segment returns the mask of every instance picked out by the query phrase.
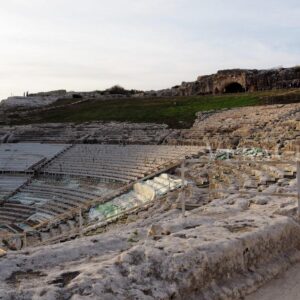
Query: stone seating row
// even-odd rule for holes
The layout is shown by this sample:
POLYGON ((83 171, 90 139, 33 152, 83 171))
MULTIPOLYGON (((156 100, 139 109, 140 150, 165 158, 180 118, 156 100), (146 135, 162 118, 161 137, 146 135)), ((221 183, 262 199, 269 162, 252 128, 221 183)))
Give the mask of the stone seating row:
POLYGON ((10 195, 17 189, 24 184, 25 184, 29 177, 25 176, 18 176, 4 175, 0 175, 0 201, 3 200, 10 195))
POLYGON ((24 172, 32 168, 39 163, 52 158, 53 157, 64 150, 68 146, 63 144, 51 144, 29 143, 18 143, 14 144, 0 144, 0 171, 7 171, 24 172))
POLYGON ((141 123, 137 124, 131 123, 121 123, 113 122, 109 123, 93 122, 92 123, 78 124, 69 123, 65 124, 36 124, 19 126, 15 126, 11 128, 5 127, 0 128, 0 137, 3 130, 3 136, 9 132, 8 142, 24 142, 28 141, 39 142, 55 142, 59 141, 68 143, 84 141, 89 142, 112 142, 119 143, 123 141, 128 142, 135 142, 139 143, 148 142, 156 144, 162 140, 170 131, 165 125, 141 123))
POLYGON ((105 178, 118 181, 127 182, 134 181, 146 175, 156 171, 164 165, 198 153, 200 151, 198 147, 162 146, 145 146, 139 145, 125 146, 103 145, 75 145, 44 167, 43 172, 55 174, 66 174, 76 176, 88 176, 101 178, 105 178))
POLYGON ((86 182, 81 182, 74 180, 62 178, 50 179, 46 177, 40 177, 42 178, 32 180, 32 182, 24 186, 13 196, 8 199, 4 204, 0 206, 0 232, 5 224, 7 232, 11 232, 11 228, 6 227, 13 225, 21 232, 23 228, 29 227, 33 225, 50 219, 57 215, 65 213, 72 209, 82 205, 112 192, 112 189, 102 185, 98 186, 95 180, 91 186, 86 182))
POLYGON ((12 202, 7 202, 1 205, 0 206, 0 224, 9 224, 16 223, 24 221, 31 215, 35 212, 35 208, 30 206, 18 203, 12 202))
POLYGON ((160 163, 154 161, 139 159, 131 159, 124 157, 122 160, 122 157, 116 157, 112 158, 100 157, 98 158, 86 156, 82 156, 80 157, 76 157, 65 159, 67 157, 61 157, 55 160, 52 164, 48 164, 47 169, 51 166, 59 167, 70 167, 70 166, 86 164, 88 166, 103 167, 103 168, 107 167, 111 167, 116 169, 125 170, 131 170, 136 169, 138 173, 138 171, 142 171, 146 172, 150 167, 158 167, 162 165, 164 161, 160 161, 160 163))

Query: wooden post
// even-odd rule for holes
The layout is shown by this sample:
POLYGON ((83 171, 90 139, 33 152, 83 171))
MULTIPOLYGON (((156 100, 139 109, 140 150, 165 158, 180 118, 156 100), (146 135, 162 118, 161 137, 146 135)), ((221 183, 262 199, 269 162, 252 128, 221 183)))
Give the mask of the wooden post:
POLYGON ((182 184, 180 194, 181 192, 181 198, 182 212, 182 216, 184 219, 185 215, 185 195, 183 194, 185 185, 185 162, 183 159, 181 166, 181 176, 182 184))
POLYGON ((298 160, 297 163, 297 185, 298 201, 298 216, 300 219, 300 160, 298 160))
POLYGON ((82 231, 82 224, 83 226, 82 217, 82 211, 83 210, 79 209, 79 234, 81 238, 83 236, 82 231))
MULTIPOLYGON (((209 183, 208 190, 208 196, 209 200, 212 200, 212 170, 213 169, 209 170, 208 171, 208 179, 209 183)), ((212 168, 212 165, 211 167, 212 168)))
POLYGON ((27 246, 27 238, 26 231, 24 232, 23 241, 23 248, 26 248, 27 246))

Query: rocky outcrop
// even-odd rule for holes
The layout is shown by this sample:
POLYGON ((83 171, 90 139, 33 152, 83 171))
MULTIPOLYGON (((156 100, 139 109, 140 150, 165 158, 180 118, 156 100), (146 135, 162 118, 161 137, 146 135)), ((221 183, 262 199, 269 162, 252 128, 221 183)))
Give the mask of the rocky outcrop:
POLYGON ((295 88, 300 88, 300 67, 295 67, 293 68, 282 68, 266 70, 235 69, 229 70, 223 70, 219 71, 215 74, 202 76, 199 76, 195 82, 182 82, 182 84, 169 89, 159 91, 155 92, 157 96, 188 96, 197 95, 214 94, 238 92, 249 91, 259 91, 276 89, 295 88))
POLYGON ((50 97, 48 96, 62 97, 67 95, 67 91, 65 90, 55 90, 53 91, 44 92, 34 93, 28 94, 29 97, 50 97))
POLYGON ((9 110, 15 108, 23 108, 27 109, 44 107, 53 103, 60 99, 63 99, 74 98, 73 94, 75 94, 71 92, 67 92, 66 90, 54 90, 56 91, 41 92, 37 93, 27 94, 23 96, 13 96, 3 100, 1 101, 0 99, 0 113, 2 109, 3 110, 9 110))
POLYGON ((179 218, 179 212, 174 211, 154 216, 149 220, 138 221, 123 227, 118 227, 111 231, 98 236, 87 237, 60 244, 37 248, 30 248, 16 253, 10 252, 0 260, 0 299, 155 299, 241 299, 295 263, 299 261, 299 225, 290 218, 278 215, 264 216, 258 212, 240 211, 238 215, 234 213, 217 213, 213 216, 206 208, 202 213, 188 214, 186 218, 179 218), (148 223, 155 221, 155 228, 163 233, 158 238, 147 235, 148 223))
POLYGON ((23 108, 35 108, 44 106, 49 105, 53 103, 58 100, 57 96, 31 96, 25 97, 19 96, 15 96, 13 97, 9 97, 1 102, 0 104, 0 108, 3 109, 8 109, 20 107, 23 108))
MULTIPOLYGON (((72 91, 68 92, 65 90, 54 90, 56 91, 42 92, 32 94, 28 94, 23 96, 13 96, 3 100, 0 100, 0 111, 11 110, 15 108, 29 109, 34 108, 42 108, 54 103, 59 100, 70 99, 77 99, 77 101, 83 101, 89 99, 96 99, 103 100, 116 99, 130 97, 130 95, 118 94, 110 94, 102 92, 97 91, 83 92, 76 92, 72 91)), ((56 106, 56 108, 61 108, 59 102, 56 106)))

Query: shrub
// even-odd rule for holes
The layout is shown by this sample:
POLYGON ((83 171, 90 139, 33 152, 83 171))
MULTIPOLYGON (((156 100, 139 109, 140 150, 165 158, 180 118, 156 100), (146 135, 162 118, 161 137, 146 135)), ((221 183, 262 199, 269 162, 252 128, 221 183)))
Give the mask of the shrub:
POLYGON ((128 91, 123 88, 122 86, 118 85, 114 85, 114 86, 106 90, 107 93, 112 94, 121 94, 123 95, 126 94, 124 95, 128 94, 128 91))

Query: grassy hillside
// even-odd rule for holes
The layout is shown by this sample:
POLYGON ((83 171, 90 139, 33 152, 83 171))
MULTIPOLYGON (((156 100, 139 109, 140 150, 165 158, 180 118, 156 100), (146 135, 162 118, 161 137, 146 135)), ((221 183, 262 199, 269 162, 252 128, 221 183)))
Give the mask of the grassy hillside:
POLYGON ((284 91, 236 94, 232 94, 217 96, 201 96, 168 98, 136 99, 118 99, 102 101, 100 100, 92 100, 74 105, 61 108, 52 108, 51 110, 35 112, 30 112, 30 120, 26 119, 20 120, 21 123, 38 122, 68 122, 105 121, 120 121, 165 123, 174 128, 186 128, 191 126, 194 121, 196 112, 201 111, 256 105, 267 103, 274 103, 279 95, 283 100, 285 94, 289 95, 296 93, 300 99, 300 90, 296 91, 284 91))

